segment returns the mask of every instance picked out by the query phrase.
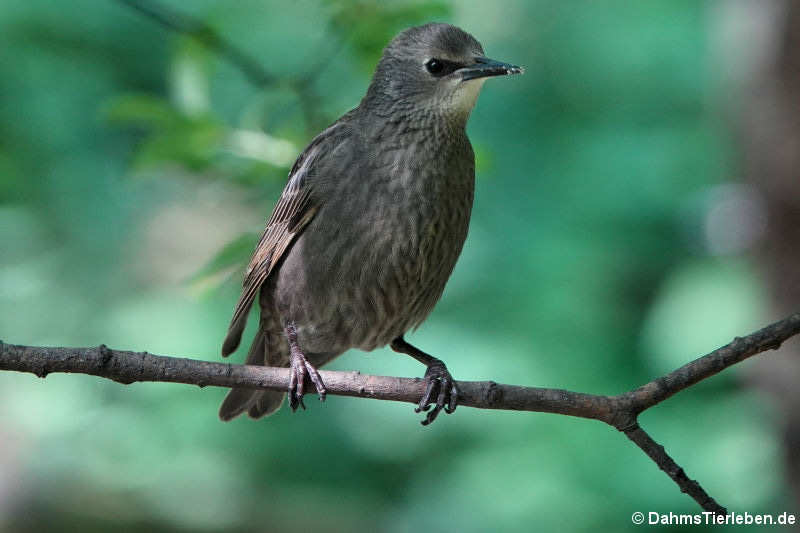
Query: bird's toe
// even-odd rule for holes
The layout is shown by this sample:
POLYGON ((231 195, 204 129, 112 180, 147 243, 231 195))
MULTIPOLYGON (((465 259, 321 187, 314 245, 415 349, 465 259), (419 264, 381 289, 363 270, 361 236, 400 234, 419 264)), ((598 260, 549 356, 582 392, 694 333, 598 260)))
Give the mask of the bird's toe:
POLYGON ((415 412, 427 411, 426 419, 422 420, 422 425, 428 425, 434 421, 442 410, 449 414, 455 411, 458 401, 458 390, 455 381, 442 361, 438 361, 428 367, 424 379, 426 383, 426 389, 415 412))

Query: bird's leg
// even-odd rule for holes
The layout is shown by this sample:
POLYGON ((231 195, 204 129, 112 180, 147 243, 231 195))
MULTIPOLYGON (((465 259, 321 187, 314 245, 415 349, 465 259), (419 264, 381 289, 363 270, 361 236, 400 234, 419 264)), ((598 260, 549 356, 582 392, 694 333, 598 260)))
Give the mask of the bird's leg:
POLYGON ((444 362, 420 350, 407 342, 400 336, 391 342, 390 347, 397 352, 409 355, 427 366, 424 378, 427 389, 414 412, 428 411, 433 403, 433 397, 436 396, 435 404, 421 424, 427 425, 434 421, 442 409, 448 414, 455 411, 458 401, 458 390, 455 381, 447 369, 444 362))
POLYGON ((289 343, 290 351, 290 358, 289 362, 290 372, 290 381, 288 391, 288 396, 290 407, 294 413, 299 405, 305 410, 305 406, 303 402, 305 379, 307 375, 316 388, 318 394, 321 401, 324 401, 326 397, 326 390, 323 382, 317 370, 308 360, 298 344, 296 325, 290 321, 285 328, 285 332, 289 343))

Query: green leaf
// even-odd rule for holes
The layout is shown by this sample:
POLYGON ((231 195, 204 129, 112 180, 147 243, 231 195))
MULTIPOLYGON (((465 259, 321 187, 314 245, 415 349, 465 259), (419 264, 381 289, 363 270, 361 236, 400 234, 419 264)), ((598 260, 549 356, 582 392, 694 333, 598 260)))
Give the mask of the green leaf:
POLYGON ((208 283, 213 278, 221 278, 232 271, 243 268, 258 240, 260 234, 251 232, 246 232, 227 244, 204 266, 186 282, 196 285, 208 283))
POLYGON ((140 125, 155 128, 166 128, 173 127, 185 120, 181 113, 173 107, 167 100, 146 94, 134 93, 126 93, 118 96, 108 101, 101 109, 101 116, 112 123, 140 125))
POLYGON ((191 37, 183 36, 178 42, 169 71, 169 83, 171 98, 177 108, 187 115, 193 116, 208 113, 210 108, 210 88, 209 78, 212 61, 210 49, 191 37))
POLYGON ((178 163, 189 169, 197 171, 206 169, 218 154, 225 136, 224 126, 208 119, 194 119, 185 121, 175 127, 153 133, 140 145, 134 161, 137 166, 155 166, 166 163, 178 163))
POLYGON ((343 35, 347 36, 351 44, 362 60, 362 65, 370 72, 377 62, 384 47, 398 32, 410 26, 447 18, 450 12, 449 4, 439 1, 420 3, 416 2, 400 3, 379 2, 374 0, 366 0, 351 3, 329 2, 335 7, 332 23, 343 35), (364 24, 365 19, 370 23, 364 24))

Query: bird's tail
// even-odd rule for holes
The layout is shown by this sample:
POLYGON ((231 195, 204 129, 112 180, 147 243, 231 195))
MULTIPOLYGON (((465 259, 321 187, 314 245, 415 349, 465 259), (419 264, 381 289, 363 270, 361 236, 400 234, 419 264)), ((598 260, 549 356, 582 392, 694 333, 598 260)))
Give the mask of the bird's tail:
MULTIPOLYGON (((228 421, 247 411, 250 417, 259 418, 273 413, 281 406, 285 393, 276 391, 264 391, 241 388, 234 388, 226 396, 219 410, 219 416, 221 420, 228 421)), ((279 364, 280 354, 267 354, 267 334, 264 329, 260 328, 254 339, 247 356, 246 364, 251 365, 279 364)))

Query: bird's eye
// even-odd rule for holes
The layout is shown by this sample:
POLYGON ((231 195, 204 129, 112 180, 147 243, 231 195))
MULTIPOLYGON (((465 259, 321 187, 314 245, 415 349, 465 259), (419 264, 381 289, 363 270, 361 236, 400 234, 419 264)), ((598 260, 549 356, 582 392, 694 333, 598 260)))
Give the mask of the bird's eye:
POLYGON ((433 58, 426 62, 425 65, 426 68, 429 73, 435 76, 440 76, 444 73, 445 67, 443 62, 435 58, 433 58))

